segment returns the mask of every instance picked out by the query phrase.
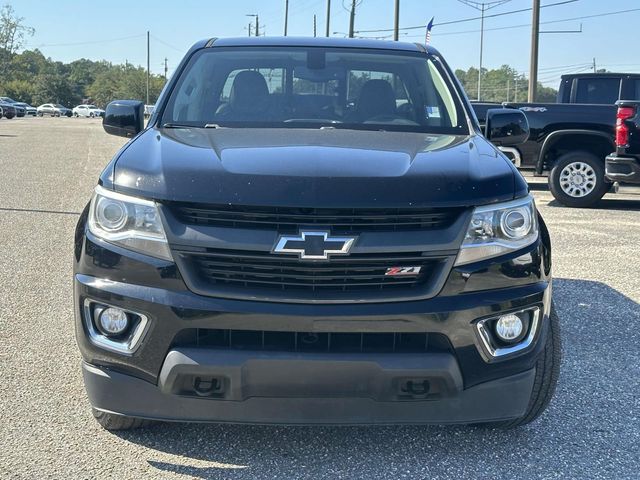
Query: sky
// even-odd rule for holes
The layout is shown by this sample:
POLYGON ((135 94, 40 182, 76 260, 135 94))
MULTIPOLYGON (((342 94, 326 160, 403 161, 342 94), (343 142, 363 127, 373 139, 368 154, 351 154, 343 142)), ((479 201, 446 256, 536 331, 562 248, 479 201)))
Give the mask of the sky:
MULTIPOLYGON (((24 17, 24 24, 35 29, 35 35, 27 39, 26 48, 38 48, 51 59, 67 62, 83 58, 146 66, 146 32, 150 31, 150 64, 152 73, 163 74, 165 57, 170 75, 190 45, 201 38, 248 36, 249 14, 259 14, 260 32, 271 36, 284 34, 284 0, 92 0, 0 0, 0 4, 10 3, 19 17, 24 17)), ((640 0, 542 0, 539 78, 546 86, 557 86, 561 74, 591 70, 594 57, 597 67, 613 71, 640 72, 640 58, 619 46, 629 45, 629 26, 638 25, 640 18, 640 0), (581 31, 581 33, 553 33, 549 31, 581 31)), ((425 25, 434 16, 431 44, 439 49, 453 69, 479 65, 480 26, 479 11, 456 0, 400 0, 400 28, 425 25)), ((485 18, 483 67, 494 68, 507 64, 528 75, 531 34, 531 10, 485 18)), ((362 36, 390 36, 391 32, 363 32, 367 30, 392 29, 395 0, 359 0, 354 28, 362 36)), ((289 0, 289 35, 313 36, 313 14, 317 15, 318 35, 324 35, 326 22, 326 0, 289 0)), ((344 36, 348 30, 349 12, 342 6, 350 4, 350 0, 331 0, 330 33, 336 36, 344 36)), ((531 8, 532 0, 507 0, 486 10, 486 16, 531 8)), ((401 41, 424 42, 425 28, 402 30, 401 41)), ((500 3, 493 0, 480 0, 487 4, 500 3)))

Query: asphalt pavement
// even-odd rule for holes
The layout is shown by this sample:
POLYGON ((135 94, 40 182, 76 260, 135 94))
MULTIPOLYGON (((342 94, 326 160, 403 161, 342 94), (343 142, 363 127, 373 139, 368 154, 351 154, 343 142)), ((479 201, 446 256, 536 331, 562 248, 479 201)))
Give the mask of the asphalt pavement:
POLYGON ((623 479, 640 478, 640 196, 607 195, 598 209, 568 209, 557 204, 545 189, 535 191, 536 200, 550 229, 553 243, 554 295, 562 326, 564 356, 556 395, 548 411, 532 425, 510 431, 460 426, 344 427, 285 427, 218 425, 162 424, 146 430, 118 433, 103 431, 93 419, 82 383, 79 354, 74 340, 72 298, 72 255, 74 226, 103 167, 124 141, 104 134, 99 120, 67 118, 0 119, 0 478, 115 478, 343 479, 450 478, 534 479, 540 478, 623 479))

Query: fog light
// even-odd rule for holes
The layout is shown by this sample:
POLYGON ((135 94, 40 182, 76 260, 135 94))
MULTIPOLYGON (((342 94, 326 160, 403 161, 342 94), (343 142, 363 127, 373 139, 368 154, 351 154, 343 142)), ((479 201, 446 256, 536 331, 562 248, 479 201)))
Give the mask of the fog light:
POLYGON ((508 314, 499 317, 495 325, 495 332, 499 339, 505 342, 512 342, 518 339, 522 336, 524 328, 523 323, 519 316, 514 314, 508 314))
POLYGON ((97 321, 97 326, 102 333, 106 335, 118 335, 123 333, 129 326, 129 319, 127 313, 119 308, 110 307, 103 310, 99 315, 97 321))

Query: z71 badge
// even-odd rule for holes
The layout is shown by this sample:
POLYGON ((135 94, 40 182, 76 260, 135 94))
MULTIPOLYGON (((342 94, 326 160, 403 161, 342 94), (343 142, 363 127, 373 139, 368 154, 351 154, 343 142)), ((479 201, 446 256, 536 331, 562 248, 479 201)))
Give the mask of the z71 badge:
POLYGON ((385 276, 400 276, 419 275, 421 271, 422 267, 420 266, 410 266, 408 267, 389 267, 386 271, 385 276))

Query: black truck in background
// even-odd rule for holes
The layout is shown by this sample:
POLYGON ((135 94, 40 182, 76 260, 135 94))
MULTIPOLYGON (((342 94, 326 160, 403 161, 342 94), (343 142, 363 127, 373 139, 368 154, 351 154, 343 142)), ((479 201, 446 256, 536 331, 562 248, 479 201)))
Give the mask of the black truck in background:
POLYGON ((616 129, 616 151, 606 157, 606 176, 609 180, 621 183, 640 185, 640 101, 621 100, 616 103, 618 107, 616 129))
MULTIPOLYGON (((500 147, 505 154, 510 157, 519 169, 532 172, 536 175, 548 175, 549 188, 555 198, 564 205, 575 207, 586 207, 594 205, 611 188, 613 183, 632 183, 633 177, 620 175, 608 176, 605 170, 605 160, 610 153, 616 151, 616 127, 618 107, 615 102, 620 99, 640 100, 640 74, 591 73, 566 75, 562 76, 557 103, 503 103, 504 108, 516 108, 526 113, 530 128, 529 141, 517 147, 500 147)), ((491 103, 474 103, 473 108, 481 124, 485 123, 486 111, 496 106, 491 103)))

